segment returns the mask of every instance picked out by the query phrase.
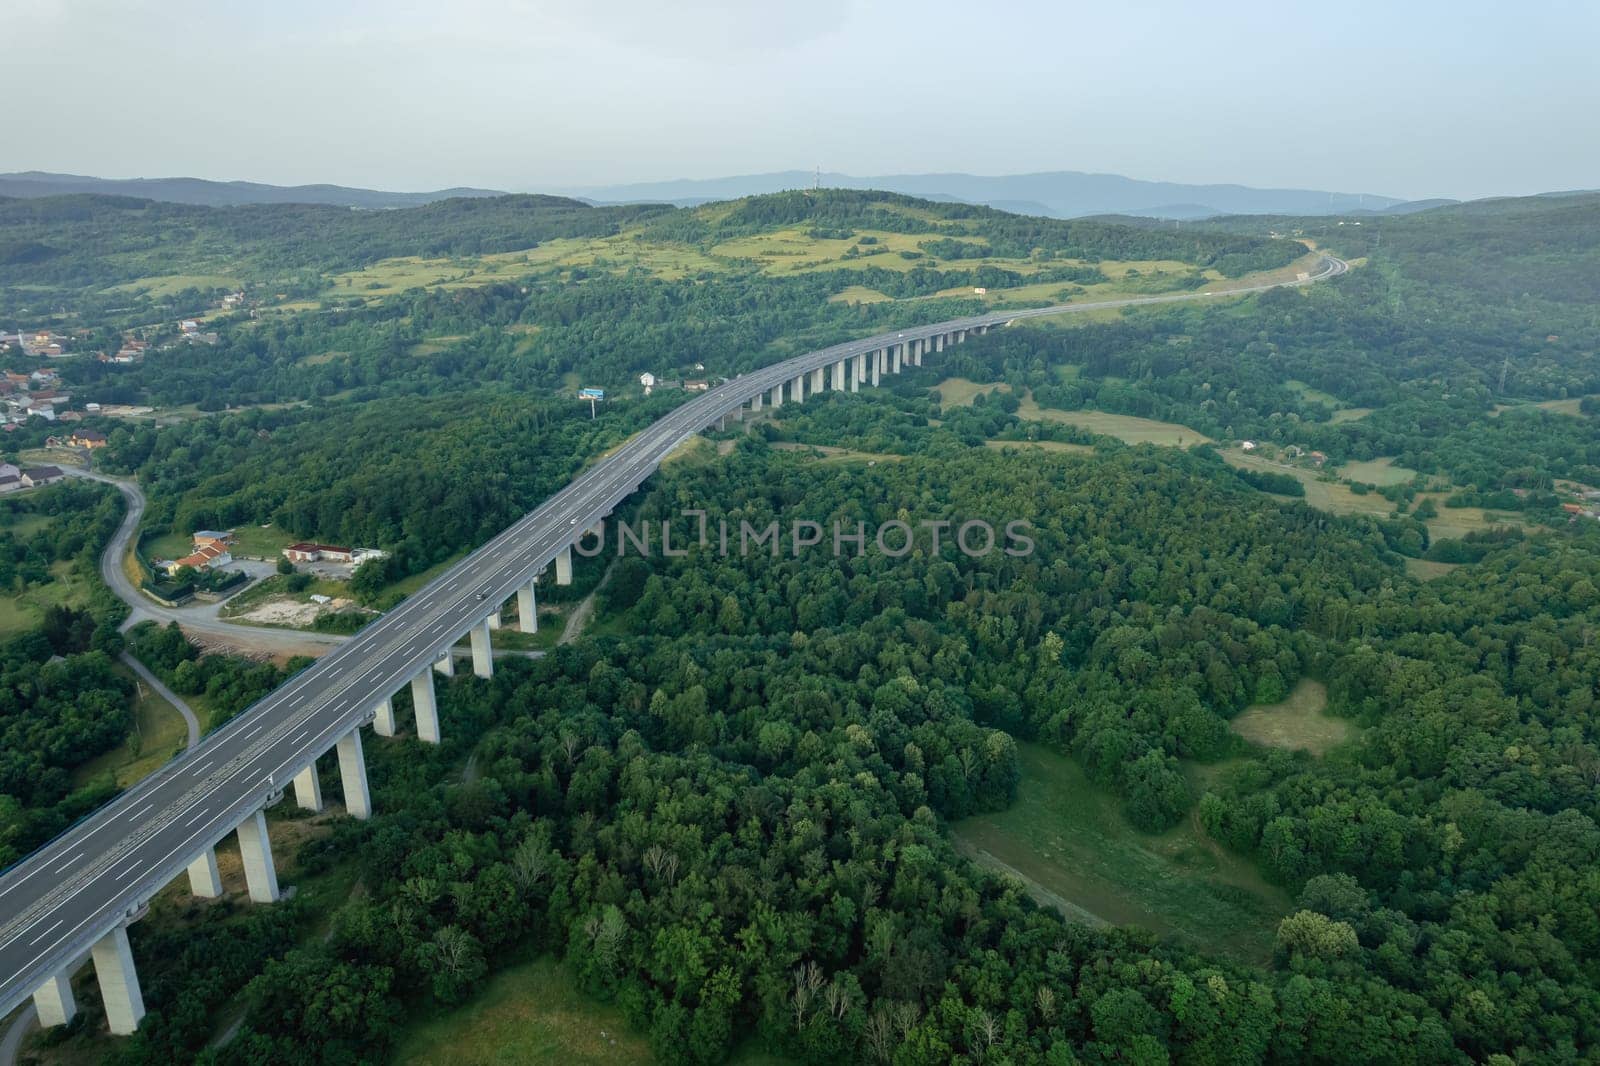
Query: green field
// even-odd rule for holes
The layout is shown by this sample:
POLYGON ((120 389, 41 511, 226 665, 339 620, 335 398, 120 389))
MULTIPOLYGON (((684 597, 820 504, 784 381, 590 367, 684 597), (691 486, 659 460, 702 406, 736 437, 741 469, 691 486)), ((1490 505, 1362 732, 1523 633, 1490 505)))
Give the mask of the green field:
POLYGON ((1008 448, 1028 448, 1057 453, 1080 454, 1092 453, 1094 448, 1088 445, 1046 440, 1035 441, 987 440, 985 446, 994 449, 1002 450, 1008 448))
POLYGON ((1165 446, 1186 447, 1210 442, 1210 438, 1190 427, 1133 416, 1091 410, 1067 411, 1040 407, 1030 395, 1022 399, 1017 415, 1026 420, 1055 422, 1073 425, 1093 433, 1114 437, 1130 444, 1148 443, 1165 446))
MULTIPOLYGON (((492 976, 481 991, 467 1003, 447 1013, 436 1012, 411 1022, 398 1038, 393 1061, 408 1066, 627 1066, 648 1066, 656 1062, 646 1038, 630 1028, 617 1007, 592 1000, 574 989, 568 969, 548 956, 514 965, 492 976)), ((727 1061, 732 1066, 789 1066, 789 1060, 761 1051, 752 1040, 735 1049, 727 1061)))
POLYGON ((982 863, 1023 878, 1036 898, 1076 919, 1144 927, 1241 960, 1261 963, 1270 957, 1277 922, 1291 907, 1287 894, 1264 881, 1249 862, 1207 839, 1194 816, 1165 833, 1147 836, 1126 823, 1115 797, 1091 784, 1075 761, 1033 744, 1019 747, 1023 774, 1017 802, 1006 811, 966 819, 952 826, 952 835, 961 849, 982 863))
POLYGON ((73 773, 74 783, 83 785, 104 774, 111 774, 118 787, 124 788, 140 780, 161 766, 186 745, 187 731, 182 715, 128 670, 119 664, 116 669, 136 685, 136 694, 134 726, 123 744, 79 766, 73 773))
POLYGON ((941 410, 971 405, 978 394, 988 392, 1010 392, 1010 385, 1004 382, 990 383, 980 383, 957 377, 942 380, 936 387, 940 396, 941 410))
POLYGON ((1303 678, 1286 699, 1278 703, 1250 705, 1231 721, 1230 727, 1236 734, 1256 744, 1290 750, 1304 750, 1320 756, 1351 737, 1355 731, 1349 722, 1326 715, 1327 693, 1323 683, 1303 678))
POLYGON ((890 301, 894 298, 878 291, 861 285, 852 285, 828 298, 830 302, 855 304, 874 303, 890 301))
POLYGON ((51 564, 49 569, 55 580, 44 584, 31 586, 20 592, 8 592, 0 596, 0 637, 11 636, 32 629, 42 622, 45 610, 51 606, 83 607, 91 599, 93 591, 91 583, 74 573, 70 562, 59 561, 51 564))
POLYGON ((1228 448, 1219 452, 1226 463, 1239 468, 1289 475, 1299 480, 1305 489, 1304 501, 1312 507, 1335 514, 1367 514, 1377 516, 1388 515, 1394 508, 1386 498, 1373 494, 1357 495, 1343 482, 1327 479, 1321 471, 1276 461, 1234 448, 1228 448))
POLYGON ((1416 471, 1395 464, 1394 459, 1385 457, 1373 460, 1345 463, 1338 471, 1341 476, 1352 482, 1361 482, 1381 487, 1406 483, 1418 475, 1416 471))
POLYGON ((630 1031, 618 1008, 594 1002, 577 992, 564 968, 551 959, 543 958, 511 967, 493 976, 479 994, 458 1009, 411 1023, 399 1038, 394 1062, 422 1066, 488 1066, 492 1064, 559 1064, 565 1066, 648 1064, 653 1062, 647 1039, 630 1031))

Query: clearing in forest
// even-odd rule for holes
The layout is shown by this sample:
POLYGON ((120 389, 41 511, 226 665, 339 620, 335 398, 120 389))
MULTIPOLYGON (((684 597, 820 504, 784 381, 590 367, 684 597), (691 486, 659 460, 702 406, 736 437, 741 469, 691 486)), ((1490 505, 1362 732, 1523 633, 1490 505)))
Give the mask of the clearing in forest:
POLYGON ((1327 701, 1326 687, 1320 682, 1303 678, 1285 700, 1278 703, 1250 705, 1231 721, 1230 728, 1239 736, 1258 744, 1290 750, 1302 750, 1320 756, 1351 737, 1356 731, 1354 726, 1345 720, 1328 716, 1325 712, 1327 701))
POLYGON ((941 381, 936 387, 941 399, 941 410, 948 410, 955 407, 970 406, 978 394, 993 391, 1010 392, 1010 385, 1004 382, 978 383, 965 378, 953 377, 941 381))
POLYGON ((1417 475, 1417 471, 1397 465, 1393 458, 1386 457, 1372 460, 1345 463, 1339 470, 1340 475, 1353 482, 1361 482, 1382 487, 1410 482, 1417 475))
POLYGON ((1040 407, 1030 395, 1022 399, 1017 415, 1022 419, 1055 422, 1073 425, 1093 433, 1114 437, 1130 444, 1150 443, 1163 446, 1186 447, 1210 442, 1210 438, 1189 426, 1133 416, 1093 410, 1066 411, 1040 407))
POLYGON ((1259 964, 1270 957, 1278 920, 1291 909, 1288 894, 1266 882, 1247 860, 1228 851, 1205 836, 1194 815, 1169 831, 1153 835, 1139 832, 1125 820, 1116 797, 1092 784, 1075 761, 1037 745, 1021 744, 1018 749, 1023 771, 1016 804, 1004 811, 964 819, 951 827, 956 845, 975 860, 1022 880, 1036 899, 1063 912, 1069 919, 1137 926, 1177 937, 1203 949, 1259 964))

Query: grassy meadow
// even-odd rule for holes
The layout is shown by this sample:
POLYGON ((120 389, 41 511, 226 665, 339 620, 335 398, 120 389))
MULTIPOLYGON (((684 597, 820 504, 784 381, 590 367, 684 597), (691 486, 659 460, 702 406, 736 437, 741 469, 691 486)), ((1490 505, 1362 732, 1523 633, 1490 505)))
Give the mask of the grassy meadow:
POLYGON ((1261 963, 1269 959, 1278 920, 1291 909, 1288 894, 1264 881, 1248 861, 1223 849, 1204 834, 1195 816, 1165 833, 1150 835, 1136 830, 1125 820, 1116 797, 1092 784, 1076 762, 1035 744, 1020 744, 1022 779, 1017 802, 1005 811, 964 819, 951 827, 957 846, 977 861, 1022 880, 1036 899, 1078 921, 1143 927, 1243 961, 1261 963))

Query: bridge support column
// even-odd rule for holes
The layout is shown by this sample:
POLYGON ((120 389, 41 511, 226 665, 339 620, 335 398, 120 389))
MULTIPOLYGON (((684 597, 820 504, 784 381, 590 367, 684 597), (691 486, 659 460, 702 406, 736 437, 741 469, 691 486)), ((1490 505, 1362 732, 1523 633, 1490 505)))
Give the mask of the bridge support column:
POLYGON ((314 759, 313 762, 294 776, 294 790, 297 805, 301 808, 312 811, 320 811, 324 808, 319 778, 314 759))
POLYGON ((556 574, 556 584, 560 586, 569 586, 573 583, 572 560, 572 552, 571 545, 567 545, 555 556, 556 574))
POLYGON ((391 737, 396 735, 397 729, 392 697, 387 697, 376 704, 373 725, 374 731, 378 736, 391 737))
POLYGON ((453 653, 452 649, 447 647, 442 655, 434 664, 434 670, 443 676, 454 676, 455 672, 453 653))
POLYGON ((793 403, 803 403, 806 395, 805 382, 806 375, 803 373, 796 376, 791 383, 790 390, 790 398, 793 403))
POLYGON ((775 410, 781 407, 784 403, 783 384, 773 386, 770 392, 770 405, 775 410))
POLYGON ((946 335, 942 333, 936 336, 934 350, 936 352, 943 352, 946 340, 946 335))
POLYGON ((812 372, 811 391, 812 396, 825 390, 825 384, 826 368, 822 367, 818 367, 812 372))
POLYGON ((881 379, 881 351, 873 353, 871 357, 870 380, 872 387, 879 387, 881 379))
POLYGON ((517 590, 518 616, 519 630, 524 633, 537 633, 537 625, 535 583, 531 580, 517 590))
POLYGON ((411 680, 411 690, 415 711, 417 732, 420 740, 429 743, 439 744, 440 735, 435 688, 432 672, 424 668, 411 680))
POLYGON ((833 366, 832 381, 832 387, 833 391, 843 391, 845 387, 845 361, 841 360, 833 366))
POLYGON ((488 628, 492 631, 502 629, 502 623, 501 610, 503 604, 498 606, 487 616, 486 621, 488 628))
POLYGON ((145 1011, 138 979, 132 958, 125 926, 119 925, 92 946, 91 954, 107 1017, 110 1032, 117 1035, 130 1035, 136 1031, 145 1011))
POLYGON ((852 363, 847 375, 849 379, 849 389, 852 393, 858 392, 865 377, 865 356, 857 356, 852 363))
POLYGON ((359 725, 337 742, 337 752, 341 778, 341 786, 347 811, 353 818, 364 820, 370 817, 372 809, 359 725))
POLYGON ((264 812, 259 809, 240 823, 237 830, 250 898, 256 902, 275 902, 279 897, 279 889, 264 812))
POLYGON ((482 623, 473 627, 470 633, 473 669, 474 674, 481 678, 491 678, 493 673, 493 665, 491 633, 487 619, 482 623))
POLYGON ((895 374, 901 373, 903 364, 908 361, 910 352, 915 352, 917 341, 911 341, 897 349, 893 352, 891 360, 890 371, 895 374))
POLYGON ((76 1016, 77 1007, 70 981, 70 973, 62 972, 48 979, 34 992, 33 999, 41 1027, 47 1028, 66 1025, 76 1016))
POLYGON ((187 873, 193 895, 202 898, 219 898, 222 894, 222 885, 214 847, 206 847, 203 852, 188 864, 187 873))

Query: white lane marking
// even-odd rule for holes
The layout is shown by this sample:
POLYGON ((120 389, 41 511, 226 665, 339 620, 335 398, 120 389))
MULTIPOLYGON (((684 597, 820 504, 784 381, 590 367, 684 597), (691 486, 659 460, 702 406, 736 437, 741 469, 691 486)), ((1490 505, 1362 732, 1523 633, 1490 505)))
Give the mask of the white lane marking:
POLYGON ((33 940, 28 943, 30 947, 38 943, 46 937, 58 927, 64 923, 65 919, 59 919, 51 926, 33 940))
POLYGON ((256 724, 252 729, 242 734, 241 739, 247 739, 265 727, 266 722, 262 722, 256 724))
POLYGON ((134 813, 131 817, 137 818, 155 808, 156 804, 156 801, 152 801, 139 811, 134 813))
POLYGON ((190 827, 202 820, 212 816, 212 812, 208 810, 201 810, 197 815, 184 823, 185 827, 190 827))
POLYGON ((311 730, 308 728, 295 736, 291 742, 298 742, 308 736, 311 730))
POLYGON ((57 873, 62 873, 84 857, 86 852, 79 852, 54 871, 57 873))

